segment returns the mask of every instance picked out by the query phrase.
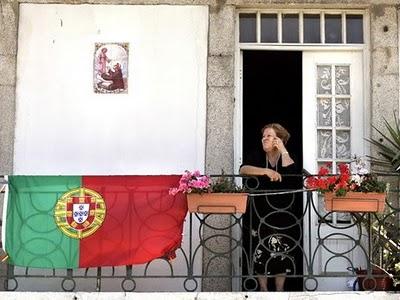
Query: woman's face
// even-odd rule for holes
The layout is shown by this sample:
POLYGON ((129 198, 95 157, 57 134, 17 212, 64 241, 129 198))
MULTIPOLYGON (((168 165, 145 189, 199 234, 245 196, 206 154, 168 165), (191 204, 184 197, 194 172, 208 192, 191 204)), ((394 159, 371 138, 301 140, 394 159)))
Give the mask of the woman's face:
POLYGON ((277 137, 275 130, 271 128, 266 128, 263 133, 262 139, 262 143, 263 149, 265 152, 269 152, 273 150, 274 149, 273 144, 274 139, 278 138, 277 137))

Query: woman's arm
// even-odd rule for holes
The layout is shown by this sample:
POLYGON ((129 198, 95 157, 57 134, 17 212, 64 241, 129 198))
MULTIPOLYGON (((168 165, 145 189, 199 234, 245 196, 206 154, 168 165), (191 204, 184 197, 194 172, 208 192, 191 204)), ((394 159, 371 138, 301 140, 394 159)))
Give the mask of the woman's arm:
POLYGON ((262 176, 268 176, 271 180, 272 181, 281 181, 282 179, 281 175, 277 172, 271 169, 267 168, 263 168, 250 165, 242 165, 239 171, 240 174, 243 175, 262 176))
POLYGON ((280 153, 282 158, 282 166, 285 167, 289 166, 293 164, 294 164, 294 160, 290 157, 289 153, 286 148, 284 144, 280 138, 278 137, 276 137, 273 143, 273 144, 277 149, 280 153))
POLYGON ((287 167, 293 164, 294 164, 294 162, 287 150, 285 148, 285 151, 281 152, 282 161, 282 165, 283 167, 287 167))

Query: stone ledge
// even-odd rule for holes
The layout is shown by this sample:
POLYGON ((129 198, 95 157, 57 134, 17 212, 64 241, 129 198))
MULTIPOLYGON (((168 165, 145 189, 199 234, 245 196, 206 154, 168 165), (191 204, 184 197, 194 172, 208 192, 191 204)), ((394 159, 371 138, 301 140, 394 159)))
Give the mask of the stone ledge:
POLYGON ((134 300, 152 300, 156 299, 169 300, 255 300, 320 300, 334 300, 340 298, 344 298, 347 300, 396 300, 400 299, 400 294, 381 292, 284 292, 280 293, 272 292, 253 292, 249 293, 239 292, 216 292, 208 293, 204 292, 196 293, 173 293, 169 292, 161 293, 125 293, 121 292, 113 293, 90 293, 80 292, 72 293, 32 292, 0 292, 0 299, 5 300, 70 300, 134 300))

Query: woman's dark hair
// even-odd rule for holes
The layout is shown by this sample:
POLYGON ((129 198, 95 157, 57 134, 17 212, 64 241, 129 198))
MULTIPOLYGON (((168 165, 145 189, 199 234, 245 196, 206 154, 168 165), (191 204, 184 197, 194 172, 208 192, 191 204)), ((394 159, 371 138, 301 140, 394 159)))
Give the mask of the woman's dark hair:
POLYGON ((265 129, 270 128, 272 128, 275 132, 278 137, 282 140, 284 144, 286 144, 290 137, 290 135, 288 131, 281 125, 278 123, 271 123, 264 126, 261 131, 261 134, 263 134, 265 129))

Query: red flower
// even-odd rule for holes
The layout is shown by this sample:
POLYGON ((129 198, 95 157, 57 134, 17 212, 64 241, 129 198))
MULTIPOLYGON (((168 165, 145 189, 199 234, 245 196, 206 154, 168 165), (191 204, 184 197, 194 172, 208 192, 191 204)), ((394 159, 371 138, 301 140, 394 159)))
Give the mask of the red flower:
POLYGON ((308 177, 305 182, 306 187, 323 193, 328 192, 335 192, 339 196, 345 195, 347 191, 366 192, 384 192, 386 188, 386 184, 377 180, 376 177, 370 174, 366 174, 362 175, 356 174, 352 176, 350 172, 349 164, 340 163, 342 164, 338 164, 339 174, 337 175, 330 175, 329 173, 328 164, 320 168, 317 176, 308 177))
POLYGON ((326 167, 323 166, 319 168, 318 176, 308 177, 305 183, 307 188, 313 189, 317 189, 318 191, 323 192, 334 191, 338 193, 342 193, 349 190, 353 187, 351 179, 351 175, 349 171, 349 166, 346 164, 338 164, 339 171, 339 175, 329 175, 330 171, 327 163, 326 167))
POLYGON ((323 176, 328 175, 329 173, 329 169, 324 167, 321 167, 318 173, 318 175, 323 176))

